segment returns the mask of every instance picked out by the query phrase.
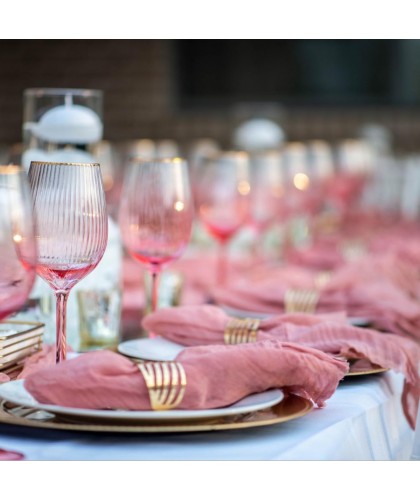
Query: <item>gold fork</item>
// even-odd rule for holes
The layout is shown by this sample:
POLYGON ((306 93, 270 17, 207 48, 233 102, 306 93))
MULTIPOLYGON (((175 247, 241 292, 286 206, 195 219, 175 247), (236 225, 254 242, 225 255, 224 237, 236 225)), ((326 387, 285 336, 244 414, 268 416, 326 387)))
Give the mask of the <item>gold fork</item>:
POLYGON ((294 313, 298 312, 307 313, 314 313, 319 299, 319 291, 314 289, 288 289, 285 294, 284 300, 285 312, 288 313, 294 313))
POLYGON ((176 408, 181 402, 185 393, 187 382, 186 374, 182 365, 177 362, 147 362, 145 363, 138 363, 137 365, 144 378, 149 394, 151 406, 153 410, 168 410, 176 408))

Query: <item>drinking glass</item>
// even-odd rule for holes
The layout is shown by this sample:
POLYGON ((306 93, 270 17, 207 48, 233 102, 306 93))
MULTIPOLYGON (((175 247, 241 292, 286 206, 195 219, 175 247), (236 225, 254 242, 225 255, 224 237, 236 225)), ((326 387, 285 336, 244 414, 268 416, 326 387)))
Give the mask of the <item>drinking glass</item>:
POLYGON ((25 172, 22 168, 14 165, 0 166, 0 253, 2 261, 0 268, 0 320, 21 309, 28 297, 34 282, 37 256, 30 193, 25 172))
POLYGON ((108 237, 108 222, 106 204, 99 163, 75 163, 31 162, 29 173, 29 179, 32 190, 34 211, 37 222, 36 236, 38 243, 38 257, 37 274, 50 285, 56 295, 56 363, 66 360, 66 311, 68 295, 73 286, 89 274, 99 263, 105 251, 108 237))
POLYGON ((193 206, 189 180, 187 162, 180 158, 175 158, 148 160, 137 158, 131 158, 125 177, 121 200, 120 219, 120 224, 123 241, 131 256, 150 271, 152 278, 152 311, 156 310, 158 302, 158 278, 162 268, 182 255, 190 239, 193 219, 193 206))
POLYGON ((280 150, 263 150, 253 154, 251 158, 251 183, 252 187, 250 195, 251 197, 251 222, 255 233, 254 250, 254 256, 258 262, 263 256, 262 249, 263 235, 275 221, 285 219, 282 213, 285 195, 285 178, 283 167, 281 152, 280 150))
POLYGON ((102 118, 103 94, 101 90, 87 89, 49 88, 31 88, 25 90, 23 96, 23 123, 22 130, 24 151, 22 157, 22 166, 28 171, 31 161, 58 162, 77 162, 90 163, 98 160, 94 158, 91 150, 97 146, 103 135, 103 122, 102 118))
POLYGON ((226 247, 234 235, 248 222, 250 215, 250 196, 251 188, 249 155, 242 151, 228 151, 219 153, 213 156, 203 159, 197 171, 197 183, 195 187, 196 205, 199 216, 207 231, 219 242, 219 253, 217 269, 217 278, 218 284, 224 284, 228 265, 226 247))
POLYGON ((363 192, 373 172, 372 153, 367 144, 363 140, 347 139, 340 142, 337 147, 336 155, 337 171, 332 179, 327 193, 331 202, 339 213, 343 217, 359 207, 363 192))

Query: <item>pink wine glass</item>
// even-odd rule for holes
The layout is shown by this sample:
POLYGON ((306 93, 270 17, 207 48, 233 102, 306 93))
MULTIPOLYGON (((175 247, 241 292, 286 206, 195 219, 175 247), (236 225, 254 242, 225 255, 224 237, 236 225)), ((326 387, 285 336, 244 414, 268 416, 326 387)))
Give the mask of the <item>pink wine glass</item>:
POLYGON ((125 247, 133 258, 148 269, 152 276, 152 311, 156 310, 158 302, 158 278, 162 268, 182 255, 190 239, 193 219, 193 206, 189 179, 187 162, 180 158, 174 158, 154 160, 147 160, 134 158, 129 162, 127 171, 125 176, 121 199, 120 218, 120 226, 125 247))
POLYGON ((66 360, 66 310, 68 295, 73 286, 90 273, 100 261, 106 249, 108 234, 108 223, 106 203, 99 163, 77 163, 31 162, 29 173, 29 179, 33 196, 33 206, 37 222, 38 259, 37 272, 52 288, 56 296, 56 363, 66 360))
POLYGON ((30 191, 26 174, 20 167, 12 165, 0 166, 0 253, 2 261, 0 268, 0 319, 4 319, 11 314, 18 311, 24 304, 28 297, 34 283, 37 253, 36 248, 30 191))
POLYGON ((228 264, 226 247, 234 235, 248 222, 250 215, 250 193, 251 189, 249 156, 246 152, 238 151, 219 152, 214 156, 203 159, 197 173, 197 184, 195 188, 195 201, 199 216, 208 233, 216 239, 219 245, 219 253, 217 269, 217 281, 219 285, 225 283, 228 264))
POLYGON ((251 223, 253 227, 255 236, 254 245, 254 257, 257 262, 263 259, 263 240, 264 234, 270 227, 273 224, 279 220, 284 220, 284 209, 285 187, 286 181, 283 168, 282 155, 281 150, 263 150, 254 153, 251 158, 251 183, 252 187, 250 195, 251 205, 251 223))

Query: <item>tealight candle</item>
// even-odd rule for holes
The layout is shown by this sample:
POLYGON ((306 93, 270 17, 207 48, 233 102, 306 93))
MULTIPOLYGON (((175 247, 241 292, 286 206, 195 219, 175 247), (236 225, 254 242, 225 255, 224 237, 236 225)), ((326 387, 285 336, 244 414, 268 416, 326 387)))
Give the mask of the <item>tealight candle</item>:
POLYGON ((49 110, 42 116, 38 123, 34 123, 31 127, 33 135, 42 140, 55 143, 87 144, 96 142, 100 140, 102 136, 102 123, 98 115, 91 109, 87 107, 75 104, 64 104, 49 110))

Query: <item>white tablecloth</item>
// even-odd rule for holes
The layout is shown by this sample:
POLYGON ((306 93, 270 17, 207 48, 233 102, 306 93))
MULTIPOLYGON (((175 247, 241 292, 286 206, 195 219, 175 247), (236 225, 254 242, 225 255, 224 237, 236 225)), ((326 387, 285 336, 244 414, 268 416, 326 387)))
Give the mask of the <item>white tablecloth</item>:
POLYGON ((313 410, 304 417, 281 424, 259 428, 229 431, 204 432, 191 434, 127 435, 107 435, 88 433, 75 433, 22 428, 0 425, 0 448, 20 451, 30 460, 256 460, 410 460, 413 447, 414 434, 405 419, 401 407, 402 377, 392 372, 379 375, 349 378, 341 384, 325 408, 313 410))

